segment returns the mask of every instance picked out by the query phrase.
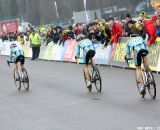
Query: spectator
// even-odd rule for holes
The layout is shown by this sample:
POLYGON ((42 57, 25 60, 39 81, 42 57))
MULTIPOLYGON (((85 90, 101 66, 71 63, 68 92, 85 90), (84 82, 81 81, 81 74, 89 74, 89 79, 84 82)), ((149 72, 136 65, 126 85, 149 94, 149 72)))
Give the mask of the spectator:
POLYGON ((48 32, 47 30, 46 41, 46 45, 47 47, 48 43, 52 41, 51 36, 50 29, 48 32))
POLYGON ((119 24, 115 22, 113 18, 110 18, 109 22, 109 26, 111 33, 111 39, 109 43, 110 44, 112 44, 114 41, 114 43, 118 43, 119 36, 120 38, 122 34, 122 28, 120 24, 119 26, 119 24))
POLYGON ((23 33, 19 33, 17 37, 17 40, 22 44, 20 45, 24 45, 25 42, 23 33))
POLYGON ((67 33, 68 37, 68 39, 75 39, 75 36, 74 31, 72 26, 69 26, 69 29, 67 33))
POLYGON ((157 18, 157 17, 154 16, 150 19, 152 20, 144 20, 145 25, 146 29, 146 33, 148 36, 148 41, 147 39, 148 45, 151 45, 155 42, 156 38, 156 27, 155 22, 157 18))
POLYGON ((38 58, 39 56, 41 43, 41 39, 39 35, 34 28, 33 30, 32 28, 32 33, 30 35, 30 41, 32 49, 32 59, 30 60, 34 60, 38 58))
POLYGON ((57 44, 60 39, 59 33, 57 33, 57 28, 52 28, 51 32, 50 33, 51 40, 56 44, 57 44))
POLYGON ((124 26, 125 32, 125 36, 129 37, 132 33, 128 25, 129 22, 133 24, 137 23, 133 20, 132 19, 129 13, 128 15, 127 13, 126 18, 126 24, 124 26))
POLYGON ((97 25, 99 22, 100 22, 98 18, 95 18, 94 21, 97 25))
POLYGON ((76 23, 75 30, 75 34, 76 36, 83 33, 83 29, 81 24, 79 22, 77 25, 76 23))
POLYGON ((157 29, 156 32, 156 36, 158 36, 159 38, 160 34, 160 21, 159 17, 156 21, 156 25, 157 29))
POLYGON ((102 33, 98 33, 100 34, 102 45, 104 42, 104 46, 107 46, 111 38, 111 32, 108 25, 106 24, 104 27, 102 23, 99 23, 98 26, 98 30, 102 33))

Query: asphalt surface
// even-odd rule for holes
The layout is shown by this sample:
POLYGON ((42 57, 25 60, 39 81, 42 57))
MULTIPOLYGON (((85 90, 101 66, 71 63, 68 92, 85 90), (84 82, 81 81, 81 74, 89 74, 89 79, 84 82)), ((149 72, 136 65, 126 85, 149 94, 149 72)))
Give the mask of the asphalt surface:
POLYGON ((140 130, 145 129, 148 127, 154 128, 156 130, 160 130, 160 88, 159 90, 160 82, 160 75, 154 74, 157 85, 157 100, 151 100, 148 94, 145 99, 141 99, 139 95, 136 87, 134 71, 132 70, 124 70, 120 68, 113 68, 105 66, 98 66, 102 77, 103 83, 102 93, 97 93, 96 91, 89 93, 85 87, 83 78, 82 65, 78 65, 70 63, 65 63, 45 61, 35 60, 37 61, 26 60, 26 67, 28 71, 30 79, 30 92, 25 92, 16 90, 12 75, 13 67, 9 68, 6 63, 7 58, 0 56, 0 126, 0 130, 140 130))

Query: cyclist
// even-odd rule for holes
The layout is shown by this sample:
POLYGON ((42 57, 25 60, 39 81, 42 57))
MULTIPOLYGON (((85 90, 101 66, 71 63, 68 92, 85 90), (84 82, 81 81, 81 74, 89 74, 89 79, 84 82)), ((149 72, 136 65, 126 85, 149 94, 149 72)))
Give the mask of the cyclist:
POLYGON ((144 66, 147 70, 148 67, 149 69, 147 56, 149 52, 146 47, 147 45, 145 41, 144 41, 142 37, 138 36, 137 37, 133 37, 129 40, 128 41, 126 45, 126 53, 125 60, 127 61, 131 59, 131 52, 133 52, 134 56, 134 62, 136 66, 136 77, 138 82, 138 86, 141 94, 143 94, 144 90, 145 92, 145 87, 141 71, 141 64, 143 59, 144 66))
MULTIPOLYGON (((87 80, 87 88, 90 88, 91 86, 91 76, 89 72, 88 65, 88 64, 91 58, 92 59, 94 57, 95 53, 95 51, 91 40, 87 38, 84 38, 86 37, 82 34, 78 34, 80 35, 77 35, 77 43, 78 43, 76 47, 76 54, 75 59, 78 60, 76 59, 80 58, 80 49, 83 49, 83 51, 85 55, 85 60, 84 69, 83 67, 87 80)), ((93 59, 91 62, 92 62, 95 67, 95 65, 93 59)))
POLYGON ((12 43, 14 44, 11 44, 10 49, 10 56, 8 61, 6 62, 10 63, 14 63, 14 69, 16 74, 16 78, 18 81, 19 77, 18 72, 18 67, 17 63, 20 62, 20 72, 22 68, 23 70, 24 67, 25 59, 23 50, 19 47, 18 47, 16 43, 12 43))

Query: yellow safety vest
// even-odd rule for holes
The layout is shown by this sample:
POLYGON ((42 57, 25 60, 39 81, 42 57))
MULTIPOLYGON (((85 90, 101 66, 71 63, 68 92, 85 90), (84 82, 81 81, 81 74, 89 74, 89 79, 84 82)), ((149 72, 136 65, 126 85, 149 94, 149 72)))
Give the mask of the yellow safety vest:
POLYGON ((40 37, 38 33, 33 34, 35 35, 31 34, 30 35, 31 44, 33 45, 40 45, 41 44, 40 41, 40 37))

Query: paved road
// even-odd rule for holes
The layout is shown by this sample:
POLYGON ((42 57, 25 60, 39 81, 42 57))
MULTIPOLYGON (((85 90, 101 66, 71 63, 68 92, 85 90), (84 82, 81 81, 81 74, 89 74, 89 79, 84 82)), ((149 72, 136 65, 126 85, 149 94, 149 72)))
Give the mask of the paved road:
MULTIPOLYGON (((82 65, 78 65, 69 63, 62 63, 43 61, 38 60, 34 61, 26 60, 26 65, 30 78, 30 92, 21 92, 16 90, 14 84, 12 77, 12 69, 7 67, 5 57, 0 57, 0 105, 0 130, 137 130, 137 127, 143 126, 144 127, 150 126, 155 128, 160 126, 160 89, 158 88, 158 92, 157 98, 154 102, 147 95, 146 99, 141 99, 138 94, 135 82, 134 71, 130 70, 125 70, 118 68, 114 68, 103 66, 98 66, 103 79, 103 91, 101 94, 94 92, 88 93, 84 85, 82 69, 82 65)), ((160 86, 160 75, 155 74, 155 78, 157 83, 157 87, 160 86)))

